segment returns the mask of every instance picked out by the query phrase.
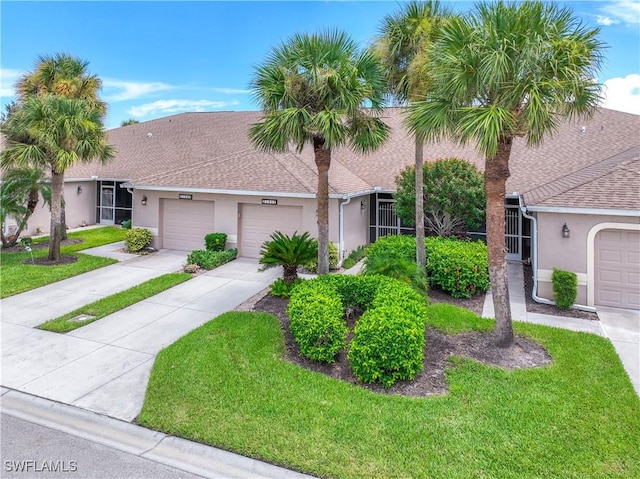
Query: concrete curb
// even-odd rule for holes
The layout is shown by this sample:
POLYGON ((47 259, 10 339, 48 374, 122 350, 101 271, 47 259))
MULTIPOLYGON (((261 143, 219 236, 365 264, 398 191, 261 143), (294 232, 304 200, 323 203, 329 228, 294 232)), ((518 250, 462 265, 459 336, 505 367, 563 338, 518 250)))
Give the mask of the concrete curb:
POLYGON ((14 390, 3 388, 0 403, 2 413, 39 425, 63 432, 162 464, 211 479, 232 478, 281 479, 310 479, 313 477, 263 462, 187 440, 174 437, 139 426, 64 404, 34 396, 14 390))

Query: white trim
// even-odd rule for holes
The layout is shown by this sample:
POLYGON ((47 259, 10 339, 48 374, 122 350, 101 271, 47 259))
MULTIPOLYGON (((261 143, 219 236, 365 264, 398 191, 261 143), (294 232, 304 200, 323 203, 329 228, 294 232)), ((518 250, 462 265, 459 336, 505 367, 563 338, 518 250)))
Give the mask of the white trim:
POLYGON ((598 232, 605 229, 618 229, 636 231, 640 231, 640 224, 606 222, 595 225, 591 228, 587 236, 587 301, 587 305, 591 306, 595 306, 595 238, 598 232))
POLYGON ((149 230, 151 232, 152 236, 158 236, 159 234, 159 228, 155 228, 143 226, 132 226, 135 228, 141 228, 149 230))
POLYGON ((556 213, 569 214, 596 215, 620 216, 631 217, 640 217, 640 210, 631 210, 609 209, 585 208, 559 207, 531 206, 526 206, 527 210, 531 212, 556 213))
MULTIPOLYGON (((552 283, 553 270, 538 269, 537 273, 539 281, 543 282, 552 283)), ((581 286, 586 286, 588 282, 587 273, 576 273, 577 277, 578 285, 581 286)))

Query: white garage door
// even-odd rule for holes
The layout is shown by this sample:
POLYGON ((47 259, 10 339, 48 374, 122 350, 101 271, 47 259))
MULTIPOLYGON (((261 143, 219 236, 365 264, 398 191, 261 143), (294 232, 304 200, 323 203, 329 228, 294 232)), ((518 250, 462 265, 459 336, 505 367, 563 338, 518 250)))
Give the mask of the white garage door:
POLYGON ((162 228, 163 248, 187 251, 205 248, 204 235, 214 232, 214 202, 165 199, 163 203, 163 221, 162 228))
POLYGON ((302 233, 302 207, 286 206, 274 206, 264 205, 242 204, 240 208, 240 238, 239 255, 251 258, 259 258, 261 245, 270 239, 270 235, 276 231, 289 235, 295 232, 302 233))
POLYGON ((607 229, 599 232, 595 240, 595 303, 599 305, 622 308, 640 309, 640 232, 635 231, 607 229))

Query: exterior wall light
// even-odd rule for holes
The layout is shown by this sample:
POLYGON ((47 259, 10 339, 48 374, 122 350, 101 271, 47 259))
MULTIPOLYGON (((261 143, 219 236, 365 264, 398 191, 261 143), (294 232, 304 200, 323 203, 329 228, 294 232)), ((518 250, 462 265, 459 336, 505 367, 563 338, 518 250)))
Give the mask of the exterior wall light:
POLYGON ((77 194, 81 194, 83 190, 81 185, 78 185, 77 190, 77 194))
POLYGON ((566 223, 565 223, 562 228, 561 235, 562 233, 562 238, 570 238, 570 231, 566 223))
POLYGON ((145 194, 142 198, 141 203, 143 205, 147 205, 147 198, 145 194))
POLYGON ((367 207, 367 203, 366 199, 362 199, 360 204, 361 210, 365 210, 367 207))

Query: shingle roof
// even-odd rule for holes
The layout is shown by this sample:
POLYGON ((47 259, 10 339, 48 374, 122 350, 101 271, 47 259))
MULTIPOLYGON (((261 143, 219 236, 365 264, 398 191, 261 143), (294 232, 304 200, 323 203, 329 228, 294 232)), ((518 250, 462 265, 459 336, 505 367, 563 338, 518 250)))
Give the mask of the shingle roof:
MULTIPOLYGON (((108 142, 117 148, 117 158, 107 165, 89 164, 76 165, 66 174, 67 179, 92 177, 128 179, 135 187, 160 187, 182 189, 232 190, 302 194, 315 194, 317 177, 312 148, 307 146, 302 153, 268 154, 256 150, 247 137, 248 126, 261 120, 262 112, 217 112, 213 113, 186 113, 110 130, 108 142)), ((601 201, 608 205, 618 203, 621 209, 633 202, 619 201, 619 192, 628 192, 631 197, 639 188, 638 175, 621 172, 598 176, 598 164, 629 151, 636 151, 640 145, 640 116, 602 109, 591 120, 584 122, 566 121, 561 124, 556 134, 546 139, 541 147, 528 149, 523 138, 514 142, 510 163, 511 175, 507 183, 508 193, 516 191, 524 195, 528 204, 561 202, 565 205, 591 207, 601 201), (612 200, 602 197, 602 188, 608 188, 612 200)), ((377 186, 387 190, 395 190, 395 178, 401 170, 414 162, 414 141, 402 125, 403 116, 400 108, 388 108, 381 115, 391 128, 391 135, 387 143, 377 151, 368 155, 360 155, 344 147, 333 150, 330 172, 330 193, 340 195, 370 190, 377 186)), ((425 145, 425 161, 454 156, 470 160, 482 171, 484 162, 471 145, 460 146, 445 141, 434 145, 425 145)), ((637 173, 637 163, 627 163, 608 160, 632 173, 637 173)))

